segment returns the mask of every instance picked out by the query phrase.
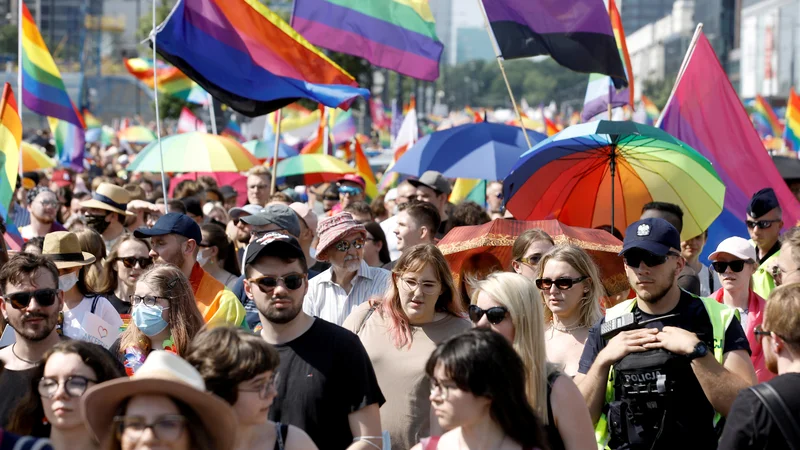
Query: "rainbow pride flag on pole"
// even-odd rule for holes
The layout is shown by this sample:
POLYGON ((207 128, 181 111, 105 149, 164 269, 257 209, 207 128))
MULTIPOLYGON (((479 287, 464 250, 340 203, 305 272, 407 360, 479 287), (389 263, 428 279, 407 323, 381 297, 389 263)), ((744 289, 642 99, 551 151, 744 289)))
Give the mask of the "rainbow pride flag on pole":
MULTIPOLYGON (((208 96, 206 92, 179 70, 161 61, 155 63, 157 65, 156 72, 159 92, 195 104, 204 105, 208 105, 208 96)), ((137 58, 131 58, 124 61, 127 71, 140 80, 152 89, 154 86, 154 64, 153 59, 137 58)))
POLYGON ((256 0, 179 0, 168 18, 150 39, 155 42, 158 53, 221 102, 244 115, 253 117, 269 113, 304 98, 332 107, 346 109, 357 96, 369 97, 369 91, 359 87, 355 79, 294 30, 276 14, 256 0))
POLYGON ((787 148, 795 152, 800 152, 800 98, 792 87, 790 91, 790 95, 787 104, 785 120, 784 138, 787 148))
POLYGON ((80 113, 68 95, 61 75, 26 5, 21 2, 23 10, 22 31, 22 94, 23 104, 33 111, 44 116, 54 117, 68 122, 83 129, 84 124, 80 113))
POLYGON ((86 135, 83 130, 66 121, 57 119, 52 117, 48 117, 48 122, 55 142, 56 150, 56 158, 61 166, 69 167, 78 172, 84 172, 83 162, 84 164, 86 135))
POLYGON ((783 128, 778 118, 770 104, 765 99, 759 95, 756 95, 753 105, 753 110, 752 119, 755 127, 762 139, 768 136, 777 137, 783 135, 783 128))
POLYGON ((434 18, 427 1, 413 0, 295 0, 291 25, 312 43, 321 47, 363 58, 375 65, 393 70, 401 74, 422 80, 433 81, 439 77, 439 62, 444 47, 436 35, 434 18))
POLYGON ((7 223, 8 212, 16 184, 19 166, 20 149, 22 138, 22 125, 16 101, 10 84, 5 82, 0 99, 0 174, 4 175, 0 179, 0 214, 7 223))
POLYGON ((641 95, 640 99, 645 111, 646 117, 646 124, 651 126, 655 124, 659 117, 661 113, 656 105, 645 95, 641 95))
POLYGON ((87 109, 83 109, 83 117, 85 125, 87 130, 98 129, 102 127, 102 122, 94 115, 87 109))

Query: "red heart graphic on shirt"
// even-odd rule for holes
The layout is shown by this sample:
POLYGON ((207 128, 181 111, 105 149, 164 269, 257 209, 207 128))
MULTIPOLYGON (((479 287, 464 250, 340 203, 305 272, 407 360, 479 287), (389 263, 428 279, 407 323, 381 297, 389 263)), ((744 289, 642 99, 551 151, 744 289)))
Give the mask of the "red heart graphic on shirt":
POLYGON ((108 331, 105 327, 99 326, 98 327, 98 333, 101 338, 104 338, 108 336, 108 331))

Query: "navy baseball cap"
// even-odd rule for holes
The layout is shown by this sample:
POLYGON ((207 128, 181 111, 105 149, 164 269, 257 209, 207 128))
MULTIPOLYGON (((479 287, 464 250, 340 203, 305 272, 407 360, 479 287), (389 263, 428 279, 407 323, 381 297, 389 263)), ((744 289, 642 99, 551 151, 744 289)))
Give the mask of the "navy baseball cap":
POLYGON ((262 256, 266 254, 291 258, 296 258, 305 260, 305 255, 298 241, 293 236, 278 232, 269 232, 247 246, 247 253, 244 263, 245 268, 254 263, 262 256))
POLYGON ((623 255, 628 251, 634 249, 641 249, 660 256, 666 256, 672 251, 679 251, 680 247, 680 235, 675 227, 665 220, 660 218, 649 218, 637 221, 628 226, 623 243, 623 247, 619 255, 623 255))
POLYGON ((169 213, 160 217, 152 228, 140 227, 134 231, 134 236, 141 239, 157 236, 161 236, 169 234, 177 234, 193 240, 199 244, 202 240, 202 235, 200 226, 194 220, 188 216, 180 213, 169 213))

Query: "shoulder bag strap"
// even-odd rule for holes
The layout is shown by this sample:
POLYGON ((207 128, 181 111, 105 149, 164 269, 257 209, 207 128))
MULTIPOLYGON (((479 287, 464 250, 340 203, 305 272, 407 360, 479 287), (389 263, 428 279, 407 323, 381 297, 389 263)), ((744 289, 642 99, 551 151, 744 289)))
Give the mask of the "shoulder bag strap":
POLYGON ((285 437, 288 432, 288 424, 283 424, 279 422, 275 423, 276 438, 274 450, 284 450, 285 446, 285 437))
POLYGON ((377 308, 377 305, 371 305, 369 309, 364 317, 361 322, 357 330, 356 334, 358 335, 363 329, 367 321, 377 308))
POLYGON ((99 300, 99 295, 98 295, 93 298, 90 312, 93 314, 95 314, 96 307, 99 300))
POLYGON ((766 408, 771 417, 776 423, 786 441, 787 446, 793 450, 797 450, 800 443, 800 428, 783 400, 771 385, 763 383, 748 388, 753 392, 766 408))

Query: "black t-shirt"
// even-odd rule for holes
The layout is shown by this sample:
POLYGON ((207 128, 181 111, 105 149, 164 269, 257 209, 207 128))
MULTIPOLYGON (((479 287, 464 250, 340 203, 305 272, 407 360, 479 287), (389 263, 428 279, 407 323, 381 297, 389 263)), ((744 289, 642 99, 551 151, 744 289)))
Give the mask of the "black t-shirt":
POLYGON ((309 330, 289 343, 274 346, 280 354, 279 377, 277 388, 278 394, 270 410, 270 420, 294 425, 306 431, 320 450, 342 450, 352 444, 353 436, 349 428, 348 415, 372 404, 382 405, 385 401, 380 389, 370 360, 362 344, 355 334, 339 326, 317 318, 309 330))
POLYGON ((0 428, 7 428, 13 412, 16 407, 29 391, 31 388, 31 379, 36 372, 36 368, 21 370, 21 371, 6 369, 0 373, 0 428))
MULTIPOLYGON (((762 402, 748 389, 743 389, 736 398, 727 417, 725 426, 719 445, 720 449, 744 449, 789 450, 786 439, 762 402)), ((774 388, 786 404, 796 421, 800 416, 800 373, 787 373, 766 382, 774 388)))
POLYGON ((450 230, 449 221, 449 217, 448 219, 442 220, 435 236, 437 240, 441 240, 449 231, 450 230))
POLYGON ((105 295, 111 304, 120 315, 130 315, 132 307, 131 303, 124 301, 119 298, 112 292, 105 295))
MULTIPOLYGON (((681 392, 679 398, 673 399, 672 404, 676 411, 672 416, 675 420, 675 426, 683 431, 679 433, 665 433, 659 438, 657 448, 675 448, 688 445, 692 448, 715 449, 717 444, 717 438, 713 425, 714 409, 706 397, 697 378, 692 378, 685 383, 686 393, 681 392)), ((671 311, 662 315, 678 314, 677 316, 647 323, 644 327, 661 329, 665 326, 679 327, 694 332, 713 352, 713 330, 709 316, 702 301, 681 290, 681 295, 678 305, 671 311)), ((601 337, 600 328, 605 319, 603 318, 591 328, 579 364, 578 373, 587 374, 598 353, 606 346, 606 341, 601 337)), ((725 333, 723 352, 726 353, 737 350, 745 350, 750 353, 749 343, 738 319, 734 318, 725 333)), ((642 322, 657 317, 640 311, 642 322)), ((634 448, 622 445, 620 449, 634 448)))

